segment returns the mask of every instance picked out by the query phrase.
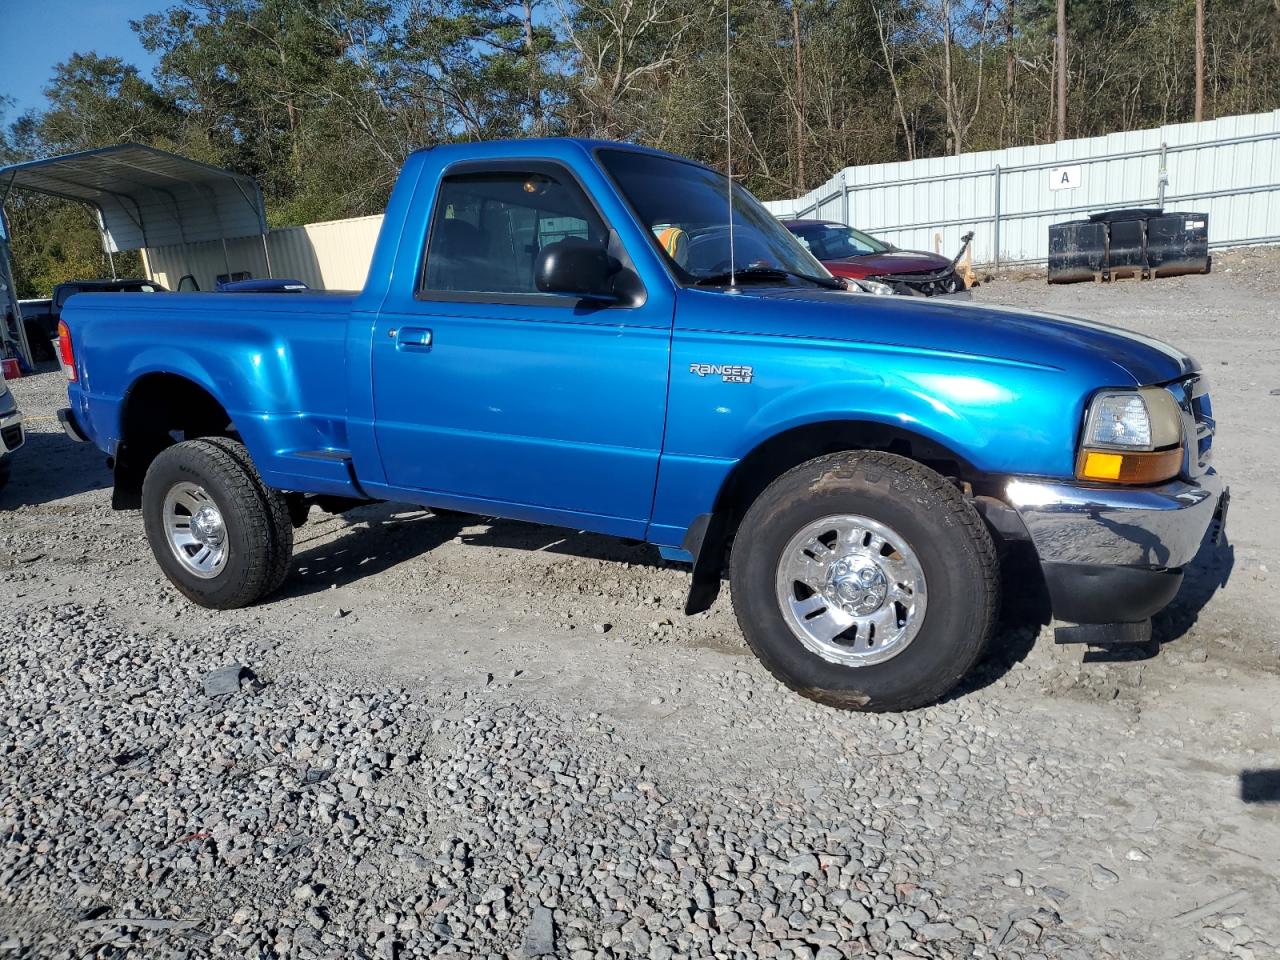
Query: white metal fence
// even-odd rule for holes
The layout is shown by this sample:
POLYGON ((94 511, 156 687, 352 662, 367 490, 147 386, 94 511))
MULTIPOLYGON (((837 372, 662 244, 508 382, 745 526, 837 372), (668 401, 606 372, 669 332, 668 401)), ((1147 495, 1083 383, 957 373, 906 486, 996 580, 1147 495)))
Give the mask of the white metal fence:
POLYGON ((1208 212, 1211 247, 1280 242, 1280 110, 1049 144, 844 169, 825 184, 802 197, 764 204, 777 216, 837 219, 902 247, 933 250, 938 236, 943 253, 958 251, 963 233, 974 230, 973 255, 978 263, 1028 263, 1047 260, 1047 226, 1107 209, 1162 205, 1171 211, 1208 212))

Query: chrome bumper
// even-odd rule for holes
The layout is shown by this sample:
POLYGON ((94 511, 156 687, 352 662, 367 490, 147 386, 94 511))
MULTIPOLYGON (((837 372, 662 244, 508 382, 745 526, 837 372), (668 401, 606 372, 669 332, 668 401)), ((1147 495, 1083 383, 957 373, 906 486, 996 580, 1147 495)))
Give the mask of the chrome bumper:
POLYGON ((1015 478, 1006 483, 1005 500, 1018 512, 1043 563, 1079 564, 1178 569, 1192 560, 1215 517, 1224 489, 1220 478, 1211 469, 1193 482, 1174 481, 1155 488, 1133 489, 1089 487, 1066 483, 1015 478))

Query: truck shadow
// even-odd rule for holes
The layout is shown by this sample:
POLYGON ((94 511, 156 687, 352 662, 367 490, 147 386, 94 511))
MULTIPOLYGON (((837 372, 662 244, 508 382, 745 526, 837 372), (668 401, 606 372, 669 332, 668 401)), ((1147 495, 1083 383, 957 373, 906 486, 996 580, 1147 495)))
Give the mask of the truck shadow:
MULTIPOLYGON (((663 568, 677 566, 661 559, 654 547, 641 542, 510 520, 442 512, 401 504, 378 503, 356 508, 341 516, 318 522, 318 513, 300 531, 291 574, 281 595, 285 597, 306 595, 373 576, 425 554, 456 538, 469 545, 556 554, 611 563, 663 568), (334 538, 332 524, 347 525, 334 538)), ((993 638, 981 662, 945 699, 962 697, 1000 680, 1028 656, 1051 619, 1049 597, 1033 547, 1026 543, 1011 543, 1002 561, 1002 606, 993 638)), ((1216 591, 1227 583, 1234 565, 1234 549, 1229 543, 1215 543, 1207 535, 1172 604, 1153 619, 1153 638, 1150 644, 1083 649, 1085 661, 1128 661, 1148 659, 1189 632, 1216 591)))
MULTIPOLYGON (((993 639, 983 660, 945 699, 962 697, 999 680, 1029 655, 1044 627, 1052 622, 1049 596, 1035 555, 1026 544, 1012 544, 1002 564, 1002 611, 993 639)), ((1205 537, 1195 558, 1185 569, 1183 581, 1178 593, 1168 607, 1153 617, 1151 642, 1146 644, 1084 649, 1081 654, 1084 662, 1128 662, 1146 660, 1157 656, 1164 645, 1176 642, 1192 629, 1214 594, 1228 582, 1235 563, 1234 547, 1224 540, 1215 542, 1212 529, 1205 537)))
POLYGON ((0 493, 0 511, 45 504, 93 490, 110 489, 112 482, 111 472, 106 468, 104 455, 91 444, 76 443, 61 432, 37 432, 27 431, 25 444, 11 456, 11 480, 0 493))
POLYGON ((314 509, 305 526, 295 531, 295 549, 290 576, 279 594, 283 597, 302 596, 371 577, 429 552, 457 535, 461 525, 451 518, 436 516, 424 508, 384 503, 358 507, 338 516, 321 518, 314 509), (341 531, 331 540, 335 526, 341 531))
POLYGON ((1234 569, 1235 561, 1235 547, 1224 537, 1216 542, 1209 531, 1194 560, 1185 568, 1183 581, 1178 593, 1168 607, 1153 618, 1153 641, 1159 645, 1171 643, 1186 635, 1199 619, 1200 614, 1218 590, 1226 586, 1234 569))
POLYGON ((943 700, 948 701, 966 696, 1000 680, 1028 656, 1036 643, 1042 628, 1051 621, 1049 596, 1034 549, 1029 543, 1013 543, 1006 544, 1001 560, 1001 611, 991 641, 982 659, 943 700))
POLYGON ((1212 528, 1205 536, 1195 558, 1184 569, 1184 577, 1178 592, 1168 606, 1152 617, 1152 638, 1149 643, 1088 650, 1084 656, 1085 662, 1133 662, 1155 658, 1164 646, 1174 643, 1188 634, 1198 621, 1201 613, 1218 590, 1226 586, 1235 565, 1235 547, 1224 538, 1220 540, 1214 539, 1212 528))
POLYGON ((1239 778, 1240 788, 1240 799, 1247 804, 1280 804, 1280 769, 1252 769, 1242 771, 1239 778))
POLYGON ((318 522, 320 515, 313 512, 308 524, 296 532, 298 537, 291 574, 280 596, 301 596, 371 577, 427 553, 456 538, 469 545, 552 553, 616 563, 663 565, 655 549, 642 543, 530 523, 446 512, 433 513, 427 508, 399 504, 381 503, 356 508, 338 517, 318 522), (328 539, 333 523, 349 525, 334 539, 328 539))

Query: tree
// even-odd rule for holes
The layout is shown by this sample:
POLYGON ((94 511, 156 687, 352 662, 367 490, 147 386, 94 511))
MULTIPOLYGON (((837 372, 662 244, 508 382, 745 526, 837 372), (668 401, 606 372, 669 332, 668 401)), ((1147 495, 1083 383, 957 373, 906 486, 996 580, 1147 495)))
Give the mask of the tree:
POLYGON ((55 67, 53 78, 45 89, 48 106, 39 121, 39 137, 44 148, 56 152, 71 152, 122 142, 140 142, 172 149, 178 144, 172 132, 182 124, 182 114, 175 104, 141 76, 137 68, 117 58, 77 53, 55 67))
POLYGON ((1194 118, 1197 123, 1203 120, 1204 91, 1204 62, 1205 52, 1204 29, 1205 5, 1203 0, 1195 0, 1195 109, 1194 118))
POLYGON ((626 138, 644 134, 649 125, 635 108, 644 98, 641 93, 660 87, 664 72, 677 70, 684 39, 697 22, 697 15, 684 0, 584 0, 571 4, 566 0, 555 0, 562 28, 572 52, 576 74, 568 124, 571 131, 608 138, 626 138))
POLYGON ((1057 108, 1057 140, 1066 140, 1066 112, 1067 96, 1066 92, 1067 60, 1066 0, 1057 0, 1056 13, 1056 45, 1055 49, 1057 108))

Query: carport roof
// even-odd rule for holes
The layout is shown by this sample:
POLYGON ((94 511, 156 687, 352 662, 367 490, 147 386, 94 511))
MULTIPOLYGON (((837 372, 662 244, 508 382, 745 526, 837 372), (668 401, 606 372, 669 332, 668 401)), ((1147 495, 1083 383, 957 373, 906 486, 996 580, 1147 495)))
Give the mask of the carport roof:
POLYGON ((252 178, 139 144, 125 144, 17 164, 0 169, 0 204, 16 188, 86 203, 97 210, 106 249, 113 252, 266 234, 268 230, 260 187, 252 178))

